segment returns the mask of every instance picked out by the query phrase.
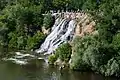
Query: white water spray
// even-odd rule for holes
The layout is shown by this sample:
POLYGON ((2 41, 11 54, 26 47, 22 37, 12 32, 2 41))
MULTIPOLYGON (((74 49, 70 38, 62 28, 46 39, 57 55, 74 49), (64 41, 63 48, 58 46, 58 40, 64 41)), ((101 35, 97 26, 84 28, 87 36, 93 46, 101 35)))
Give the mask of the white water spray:
POLYGON ((59 46, 59 45, 68 41, 72 40, 72 38, 73 38, 76 25, 76 20, 74 19, 72 14, 67 14, 65 19, 65 17, 64 15, 64 18, 60 17, 58 17, 55 21, 55 23, 53 27, 52 26, 52 31, 51 32, 47 37, 44 42, 37 51, 36 49, 37 54, 38 53, 50 54, 53 53, 59 46))

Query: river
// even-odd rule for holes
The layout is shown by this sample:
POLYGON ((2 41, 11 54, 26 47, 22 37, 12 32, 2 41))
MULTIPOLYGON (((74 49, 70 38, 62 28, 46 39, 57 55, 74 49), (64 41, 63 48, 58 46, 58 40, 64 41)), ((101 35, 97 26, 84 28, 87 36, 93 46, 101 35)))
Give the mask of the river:
MULTIPOLYGON (((42 60, 40 61, 37 60, 32 62, 35 62, 30 64, 25 65, 21 65, 13 63, 10 61, 2 61, 1 59, 0 64, 0 80, 116 80, 115 78, 109 77, 105 77, 101 75, 96 74, 91 72, 81 72, 69 70, 64 70, 60 71, 59 68, 51 66, 47 64, 43 61, 42 60)), ((4 51, 0 52, 1 54, 5 52, 2 52, 4 51)), ((5 53, 7 53, 6 51, 5 53)))

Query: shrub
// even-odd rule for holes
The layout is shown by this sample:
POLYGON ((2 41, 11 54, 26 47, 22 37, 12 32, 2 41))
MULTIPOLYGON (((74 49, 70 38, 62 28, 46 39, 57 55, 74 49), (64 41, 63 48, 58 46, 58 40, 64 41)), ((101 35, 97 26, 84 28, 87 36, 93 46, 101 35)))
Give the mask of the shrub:
POLYGON ((116 34, 113 38, 112 45, 113 45, 115 49, 119 51, 120 49, 120 33, 116 34))
POLYGON ((10 33, 8 35, 10 39, 8 45, 10 48, 17 48, 17 34, 11 33, 10 33))
MULTIPOLYGON (((120 74, 120 67, 119 69, 120 63, 120 59, 116 59, 116 57, 112 57, 114 58, 111 58, 105 66, 105 71, 104 72, 105 76, 110 76, 114 75, 115 76, 119 76, 120 74)), ((101 70, 101 72, 102 72, 102 71, 101 70)))
POLYGON ((49 13, 46 15, 45 16, 43 22, 43 26, 47 29, 52 27, 54 22, 53 19, 52 15, 49 13))
POLYGON ((55 55, 50 55, 48 58, 49 65, 50 64, 55 64, 53 63, 57 60, 57 56, 55 55))
POLYGON ((33 37, 31 37, 29 36, 27 40, 27 44, 26 49, 35 49, 39 47, 44 40, 46 36, 42 33, 38 31, 33 37))
POLYGON ((74 55, 70 58, 72 59, 70 65, 71 69, 72 69, 83 70, 81 69, 85 70, 89 67, 88 66, 83 60, 83 56, 85 51, 88 47, 90 45, 94 44, 94 39, 91 38, 93 37, 87 36, 83 37, 84 38, 77 37, 74 39, 72 47, 73 47, 73 53, 74 55))
POLYGON ((56 48, 55 55, 61 59, 63 61, 64 61, 68 62, 71 57, 72 50, 71 47, 69 43, 66 43, 62 44, 57 50, 56 48))
POLYGON ((99 67, 108 63, 109 60, 114 56, 116 52, 113 48, 112 46, 105 44, 100 44, 97 46, 93 46, 93 45, 88 47, 84 53, 83 59, 85 62, 86 63, 90 66, 91 66, 93 70, 99 71, 99 67))
POLYGON ((70 68, 73 69, 82 70, 86 70, 87 72, 87 68, 88 69, 99 72, 106 75, 106 76, 119 75, 119 74, 120 58, 118 52, 114 47, 113 45, 107 43, 101 42, 101 43, 93 36, 85 36, 81 38, 80 37, 76 37, 73 42, 73 54, 74 54, 71 59, 72 59, 71 63, 70 64, 70 68))
POLYGON ((88 69, 88 65, 82 60, 82 54, 81 56, 77 54, 74 54, 74 56, 72 56, 72 59, 70 64, 70 68, 74 70, 87 70, 88 69))

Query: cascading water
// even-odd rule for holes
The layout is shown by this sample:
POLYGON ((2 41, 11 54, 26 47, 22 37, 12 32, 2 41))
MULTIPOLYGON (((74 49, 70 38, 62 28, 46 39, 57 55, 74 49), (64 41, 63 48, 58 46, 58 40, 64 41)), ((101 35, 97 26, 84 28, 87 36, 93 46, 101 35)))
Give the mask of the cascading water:
POLYGON ((53 14, 53 17, 54 15, 56 19, 54 24, 51 30, 51 32, 47 37, 44 42, 40 47, 41 48, 35 51, 38 53, 45 53, 38 56, 26 53, 28 54, 22 54, 25 52, 20 51, 22 52, 15 52, 15 56, 13 56, 9 58, 6 57, 2 59, 5 61, 12 61, 14 63, 22 65, 25 65, 32 60, 36 59, 40 60, 44 60, 47 64, 48 61, 47 56, 46 54, 50 54, 54 52, 59 46, 60 45, 63 43, 67 42, 72 40, 74 36, 74 33, 76 25, 75 15, 70 13, 69 14, 67 13, 62 14, 60 13, 56 13, 58 14, 53 14))
POLYGON ((65 15, 64 13, 64 17, 61 17, 61 16, 56 19, 55 22, 54 26, 52 27, 52 31, 51 32, 47 37, 44 42, 40 47, 41 48, 35 51, 38 53, 44 53, 44 56, 46 54, 50 54, 55 51, 55 48, 56 50, 59 46, 59 45, 68 41, 72 40, 73 36, 74 36, 74 32, 76 25, 76 23, 75 18, 73 14, 69 14, 65 15))

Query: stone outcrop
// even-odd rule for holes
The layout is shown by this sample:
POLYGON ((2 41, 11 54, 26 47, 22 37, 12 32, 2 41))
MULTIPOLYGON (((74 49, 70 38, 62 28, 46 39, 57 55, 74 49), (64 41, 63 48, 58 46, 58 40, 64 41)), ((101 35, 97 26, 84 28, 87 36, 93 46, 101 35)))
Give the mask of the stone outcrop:
POLYGON ((51 29, 45 29, 45 27, 42 27, 42 32, 45 34, 49 34, 50 30, 51 29))
POLYGON ((89 15, 85 14, 79 14, 78 20, 77 21, 77 25, 75 31, 75 36, 80 36, 81 37, 85 35, 86 34, 91 34, 94 30, 95 32, 95 21, 92 21, 89 15))

